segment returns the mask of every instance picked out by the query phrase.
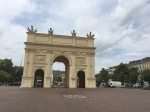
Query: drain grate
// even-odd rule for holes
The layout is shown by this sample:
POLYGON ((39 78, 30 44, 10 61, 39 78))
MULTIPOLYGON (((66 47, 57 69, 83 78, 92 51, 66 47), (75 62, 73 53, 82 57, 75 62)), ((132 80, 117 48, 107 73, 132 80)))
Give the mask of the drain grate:
POLYGON ((83 98, 81 99, 89 98, 83 95, 62 95, 66 98, 75 98, 80 99, 83 98))

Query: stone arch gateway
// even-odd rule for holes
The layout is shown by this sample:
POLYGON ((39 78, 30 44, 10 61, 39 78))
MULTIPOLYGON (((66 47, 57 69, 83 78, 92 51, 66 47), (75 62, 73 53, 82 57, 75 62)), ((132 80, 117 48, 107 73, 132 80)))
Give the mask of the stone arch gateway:
POLYGON ((95 81, 95 54, 94 39, 94 35, 88 34, 87 33, 87 37, 80 37, 76 36, 76 32, 73 29, 72 36, 60 35, 53 34, 53 29, 52 31, 51 27, 47 34, 39 33, 38 34, 36 29, 34 30, 32 25, 31 28, 27 28, 28 32, 27 33, 27 40, 25 43, 26 47, 25 48, 24 69, 22 78, 21 87, 26 87, 31 88, 35 86, 35 73, 38 69, 42 70, 44 74, 43 85, 44 88, 51 88, 52 74, 52 68, 54 61, 63 62, 66 68, 67 79, 68 81, 67 87, 70 88, 77 88, 77 80, 80 74, 78 74, 79 70, 84 72, 84 79, 85 77, 84 84, 85 88, 96 88, 95 81))

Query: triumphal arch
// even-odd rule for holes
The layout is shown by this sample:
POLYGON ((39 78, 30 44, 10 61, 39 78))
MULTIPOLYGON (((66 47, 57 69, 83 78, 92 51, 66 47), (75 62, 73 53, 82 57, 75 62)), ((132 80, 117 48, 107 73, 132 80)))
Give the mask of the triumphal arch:
POLYGON ((47 88, 51 88, 52 86, 52 71, 53 63, 56 62, 60 62, 64 63, 65 67, 65 87, 72 88, 78 88, 76 87, 85 88, 94 88, 96 87, 95 82, 95 55, 94 38, 94 34, 90 33, 85 36, 87 37, 80 37, 76 36, 76 33, 74 29, 71 33, 71 36, 53 34, 53 30, 51 27, 48 31, 48 34, 38 33, 37 34, 37 29, 34 29, 32 25, 31 28, 27 27, 27 40, 24 45, 26 45, 25 50, 24 69, 22 78, 21 87, 35 87, 35 81, 39 76, 42 77, 42 87, 47 88))

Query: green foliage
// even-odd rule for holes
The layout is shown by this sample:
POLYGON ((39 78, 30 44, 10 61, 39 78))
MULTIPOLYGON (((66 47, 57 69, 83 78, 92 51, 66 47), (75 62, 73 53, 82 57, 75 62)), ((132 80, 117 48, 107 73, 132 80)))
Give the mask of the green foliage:
MULTIPOLYGON (((115 81, 120 81, 123 83, 127 82, 125 83, 135 84, 137 82, 139 73, 138 70, 138 68, 134 67, 130 67, 126 64, 120 63, 121 64, 117 66, 114 72, 115 73, 109 76, 108 73, 108 71, 103 68, 102 69, 99 74, 96 74, 96 80, 97 82, 101 82, 103 81, 107 83, 107 81, 109 78, 115 81)), ((150 69, 146 70, 145 69, 142 73, 142 76, 144 80, 150 82, 150 69)))
POLYGON ((112 77, 113 80, 120 81, 123 83, 127 81, 128 80, 129 70, 128 66, 125 64, 121 63, 121 64, 117 66, 112 77))
POLYGON ((12 75, 6 72, 2 71, 0 71, 0 82, 11 82, 12 78, 12 75))
POLYGON ((0 59, 0 70, 6 72, 11 73, 9 74, 13 73, 13 64, 11 59, 6 59, 8 58, 4 59, 2 59, 4 60, 0 59))
POLYGON ((61 77, 57 77, 56 80, 58 83, 59 81, 62 82, 62 78, 61 77))
POLYGON ((134 67, 130 67, 129 70, 129 76, 127 82, 129 82, 135 84, 138 79, 139 71, 138 73, 138 68, 134 67))
POLYGON ((13 77, 12 75, 14 71, 13 66, 12 60, 10 59, 6 59, 8 58, 4 59, 0 59, 0 82, 11 82, 11 81, 13 77))
POLYGON ((102 68, 99 74, 96 75, 96 81, 100 83, 100 82, 104 82, 103 81, 107 83, 107 82, 109 78, 108 71, 106 69, 102 68))
POLYGON ((38 74, 35 78, 35 80, 43 80, 43 76, 39 75, 38 74))
POLYGON ((96 81, 97 82, 99 82, 98 76, 100 75, 98 74, 95 75, 96 81))
POLYGON ((150 83, 150 69, 146 69, 141 72, 142 80, 147 81, 150 83))
POLYGON ((0 81, 6 82, 7 81, 11 82, 14 81, 21 81, 21 79, 23 72, 23 67, 16 67, 18 66, 13 67, 13 64, 11 59, 10 59, 4 58, 6 59, 0 59, 0 65, 1 77, 0 75, 1 79, 0 81))
POLYGON ((23 74, 23 67, 15 68, 14 66, 13 70, 14 68, 14 73, 13 74, 14 80, 19 81, 21 81, 21 78, 23 74))

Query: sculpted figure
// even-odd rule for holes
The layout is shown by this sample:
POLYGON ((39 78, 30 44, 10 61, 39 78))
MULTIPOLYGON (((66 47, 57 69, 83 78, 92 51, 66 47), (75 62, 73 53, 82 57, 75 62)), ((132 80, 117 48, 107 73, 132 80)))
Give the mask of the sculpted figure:
POLYGON ((27 31, 30 33, 35 33, 39 30, 33 28, 33 27, 32 25, 30 29, 28 26, 27 31))
POLYGON ((54 29, 53 31, 51 27, 48 31, 48 34, 53 35, 54 29))
POLYGON ((73 32, 71 31, 72 36, 76 37, 76 33, 74 29, 73 32))
POLYGON ((96 35, 92 34, 92 32, 88 33, 90 34, 87 33, 86 37, 87 35, 87 38, 92 38, 96 35))

